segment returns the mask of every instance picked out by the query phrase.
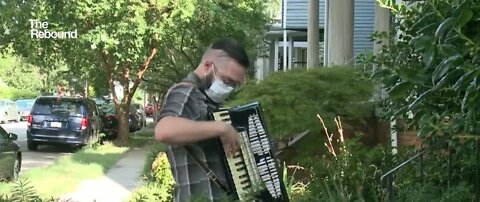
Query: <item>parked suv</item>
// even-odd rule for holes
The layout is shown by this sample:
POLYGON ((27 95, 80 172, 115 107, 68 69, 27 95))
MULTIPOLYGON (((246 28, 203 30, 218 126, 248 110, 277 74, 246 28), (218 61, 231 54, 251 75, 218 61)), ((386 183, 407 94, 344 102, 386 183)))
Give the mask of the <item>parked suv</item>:
POLYGON ((27 132, 27 146, 29 150, 37 150, 38 145, 45 144, 66 144, 83 146, 89 142, 98 140, 99 132, 101 128, 101 120, 98 109, 94 101, 90 99, 78 97, 43 96, 36 99, 29 116, 27 122, 28 127, 27 132))

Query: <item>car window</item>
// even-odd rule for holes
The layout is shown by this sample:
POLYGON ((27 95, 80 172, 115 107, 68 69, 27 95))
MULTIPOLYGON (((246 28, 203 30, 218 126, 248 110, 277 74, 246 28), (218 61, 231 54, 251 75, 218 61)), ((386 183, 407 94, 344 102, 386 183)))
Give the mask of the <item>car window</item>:
POLYGON ((34 101, 29 101, 23 100, 21 101, 17 101, 16 104, 17 107, 23 109, 30 109, 33 105, 34 101))
POLYGON ((41 99, 37 100, 32 109, 32 114, 35 115, 61 115, 74 116, 81 117, 83 113, 82 112, 81 102, 76 100, 69 100, 65 99, 59 101, 58 102, 56 98, 54 99, 41 99))
POLYGON ((1 126, 0 128, 0 142, 5 141, 8 139, 8 134, 1 126))
POLYGON ((130 113, 136 112, 137 110, 137 109, 134 105, 130 105, 130 113))
POLYGON ((100 108, 101 112, 102 111, 106 114, 116 114, 116 109, 115 105, 111 104, 104 104, 106 105, 102 105, 100 108))

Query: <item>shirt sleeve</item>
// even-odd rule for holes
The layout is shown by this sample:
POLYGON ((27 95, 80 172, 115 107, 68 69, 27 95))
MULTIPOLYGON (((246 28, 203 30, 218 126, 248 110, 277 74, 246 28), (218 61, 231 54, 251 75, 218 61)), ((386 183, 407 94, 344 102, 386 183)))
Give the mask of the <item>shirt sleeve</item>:
POLYGON ((198 107, 195 106, 195 102, 192 98, 194 93, 194 87, 186 85, 177 85, 171 89, 168 95, 164 98, 165 100, 164 104, 160 111, 159 115, 157 117, 157 121, 158 121, 165 117, 169 116, 178 117, 182 117, 190 119, 195 119, 199 116, 199 112, 198 107))

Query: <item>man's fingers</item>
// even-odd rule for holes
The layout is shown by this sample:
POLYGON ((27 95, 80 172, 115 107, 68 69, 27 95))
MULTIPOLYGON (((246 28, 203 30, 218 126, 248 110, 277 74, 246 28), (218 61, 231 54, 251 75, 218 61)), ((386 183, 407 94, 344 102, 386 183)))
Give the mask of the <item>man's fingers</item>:
POLYGON ((225 149, 224 147, 224 151, 226 155, 228 158, 231 157, 231 151, 229 147, 224 145, 225 149))

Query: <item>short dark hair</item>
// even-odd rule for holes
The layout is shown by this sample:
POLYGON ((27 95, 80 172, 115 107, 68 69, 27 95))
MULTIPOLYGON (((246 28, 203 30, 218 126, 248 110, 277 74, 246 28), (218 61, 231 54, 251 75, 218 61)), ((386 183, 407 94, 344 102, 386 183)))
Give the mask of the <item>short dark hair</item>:
POLYGON ((224 51, 229 57, 233 59, 238 63, 246 68, 250 67, 250 62, 248 56, 244 47, 236 40, 232 38, 226 37, 216 41, 212 44, 210 48, 224 51))

